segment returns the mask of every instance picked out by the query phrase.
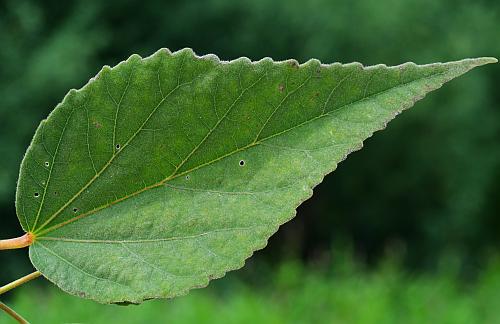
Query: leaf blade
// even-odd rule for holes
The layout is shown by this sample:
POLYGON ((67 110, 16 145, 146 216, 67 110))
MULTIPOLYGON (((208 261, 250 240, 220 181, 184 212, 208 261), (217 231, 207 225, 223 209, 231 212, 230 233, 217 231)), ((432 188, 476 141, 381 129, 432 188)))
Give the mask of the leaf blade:
POLYGON ((300 66, 293 61, 277 62, 267 59, 254 63, 245 58, 221 64, 214 56, 198 58, 189 49, 172 54, 161 50, 145 60, 135 56, 114 68, 104 68, 95 80, 78 92, 72 92, 39 129, 23 163, 17 197, 18 214, 23 227, 36 232, 37 240, 30 250, 31 261, 47 277, 68 292, 105 302, 139 302, 147 298, 177 296, 194 287, 206 285, 210 279, 242 266, 244 260, 255 250, 263 247, 279 226, 295 215, 295 208, 312 194, 312 189, 349 153, 361 147, 363 141, 405 108, 451 79, 477 66, 493 62, 490 58, 472 59, 449 63, 420 66, 410 63, 395 67, 377 66, 365 68, 357 63, 324 65, 314 59, 300 66), (52 206, 32 204, 33 181, 27 174, 31 164, 38 165, 51 154, 57 138, 62 150, 60 160, 53 158, 51 165, 57 165, 52 186, 49 177, 37 180, 46 185, 42 195, 51 197, 52 206), (66 136, 61 125, 65 119, 70 128, 66 136), (27 204, 38 214, 25 213, 27 204), (55 188, 65 188, 66 192, 55 193, 55 188), (45 126, 50 142, 45 141, 45 126))

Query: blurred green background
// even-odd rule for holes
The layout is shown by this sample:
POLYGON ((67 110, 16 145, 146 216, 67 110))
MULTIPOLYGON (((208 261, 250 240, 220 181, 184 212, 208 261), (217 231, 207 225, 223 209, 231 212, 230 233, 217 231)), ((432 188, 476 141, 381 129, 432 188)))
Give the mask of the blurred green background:
MULTIPOLYGON (((148 302, 140 306, 102 306, 72 297, 48 287, 42 279, 6 296, 6 301, 37 323, 75 322, 102 323, 180 322, 185 323, 213 322, 312 323, 365 323, 432 322, 449 323, 500 322, 500 64, 473 71, 432 94, 392 122, 387 129, 366 141, 364 149, 353 154, 315 190, 314 196, 300 207, 296 218, 281 228, 265 250, 256 253, 245 268, 213 283, 207 288, 174 300, 148 302)), ((382 63, 394 65, 409 61, 423 64, 479 56, 500 56, 500 2, 493 0, 462 1, 458 0, 362 0, 358 1, 296 0, 117 1, 0 0, 0 239, 21 235, 14 208, 15 187, 20 162, 36 127, 71 88, 79 88, 105 64, 114 65, 135 52, 146 57, 163 46, 175 50, 191 46, 199 55, 213 53, 226 60, 244 56, 254 59, 269 56, 277 60, 295 58, 302 62, 314 57, 326 63, 359 61, 367 65, 382 63)), ((6 283, 32 270, 25 251, 3 251, 0 255, 0 283, 6 283)), ((5 315, 0 313, 0 323, 10 323, 5 315)))

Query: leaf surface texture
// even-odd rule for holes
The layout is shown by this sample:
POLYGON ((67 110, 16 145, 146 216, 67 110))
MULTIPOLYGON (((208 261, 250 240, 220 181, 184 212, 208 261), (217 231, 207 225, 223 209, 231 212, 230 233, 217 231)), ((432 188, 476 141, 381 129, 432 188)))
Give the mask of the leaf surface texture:
POLYGON ((242 267, 246 259, 256 250, 264 247, 269 237, 284 223, 294 217, 297 206, 312 195, 312 189, 350 153, 361 148, 363 141, 405 109, 446 82, 477 66, 491 62, 495 59, 483 58, 419 66, 411 63, 393 67, 382 65, 364 67, 358 63, 325 65, 314 59, 300 65, 294 60, 275 62, 268 58, 255 62, 243 58, 224 63, 212 55, 197 57, 189 48, 173 53, 163 49, 144 59, 135 55, 113 68, 105 67, 80 90, 72 90, 39 127, 22 163, 16 199, 17 214, 24 230, 36 234, 36 241, 30 248, 30 257, 35 267, 47 278, 69 293, 104 303, 132 302, 137 303, 149 298, 172 297, 185 294, 190 288, 206 286, 210 279, 221 277, 228 271, 242 267))

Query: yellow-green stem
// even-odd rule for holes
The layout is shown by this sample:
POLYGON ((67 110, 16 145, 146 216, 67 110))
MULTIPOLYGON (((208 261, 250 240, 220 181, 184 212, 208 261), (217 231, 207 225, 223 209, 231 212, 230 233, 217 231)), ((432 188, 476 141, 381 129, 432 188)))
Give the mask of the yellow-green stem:
POLYGON ((0 295, 5 293, 19 286, 36 278, 40 276, 42 274, 38 271, 36 271, 32 273, 14 281, 4 286, 0 287, 0 295))
MULTIPOLYGON (((13 289, 40 276, 42 274, 38 271, 36 271, 32 273, 14 281, 4 286, 0 287, 0 295, 13 289)), ((1 302, 0 303, 0 310, 2 310, 17 321, 19 323, 23 324, 28 322, 21 316, 12 309, 6 305, 1 302)))
MULTIPOLYGON (((0 250, 14 249, 23 248, 31 245, 34 241, 34 235, 31 233, 27 233, 22 236, 17 238, 4 240, 0 240, 0 250)), ((5 293, 15 288, 40 276, 41 274, 38 270, 32 273, 1 287, 0 288, 0 295, 5 293)), ((19 323, 24 324, 30 324, 25 319, 11 308, 4 304, 5 303, 0 302, 0 309, 10 316, 19 323)))
POLYGON ((6 305, 4 303, 0 302, 0 310, 2 310, 5 312, 19 323, 22 324, 28 324, 30 323, 26 320, 20 315, 12 309, 6 305))

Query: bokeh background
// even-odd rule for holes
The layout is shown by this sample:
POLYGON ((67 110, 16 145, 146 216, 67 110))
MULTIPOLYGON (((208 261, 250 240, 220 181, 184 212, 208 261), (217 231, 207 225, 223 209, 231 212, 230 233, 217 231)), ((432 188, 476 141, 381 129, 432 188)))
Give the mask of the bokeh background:
MULTIPOLYGON (((281 228, 265 250, 257 252, 244 268, 212 283, 209 287, 170 301, 152 301, 139 306, 104 306, 66 295, 40 279, 2 298, 36 323, 78 322, 99 323, 143 323, 147 322, 196 323, 211 322, 254 323, 416 323, 429 322, 452 323, 500 323, 500 63, 475 70, 438 90, 390 123, 387 129, 366 141, 364 149, 353 154, 315 190, 314 196, 300 207, 296 218, 281 228)), ((295 58, 302 62, 314 57, 326 63, 359 61, 367 65, 382 63, 393 65, 409 61, 427 63, 479 56, 500 56, 500 2, 496 0, 377 0, 342 1, 322 0, 206 0, 186 1, 0 0, 0 239, 21 235, 14 208, 15 187, 20 162, 36 127, 71 88, 79 88, 105 64, 114 65, 135 52, 146 57, 163 46, 175 50, 190 46, 199 54, 213 53, 226 60, 244 56, 255 60, 268 56, 277 60, 295 58)), ((6 283, 32 270, 25 251, 2 251, 0 255, 0 283, 6 283)), ((0 313, 0 323, 9 323, 10 319, 0 313)))

